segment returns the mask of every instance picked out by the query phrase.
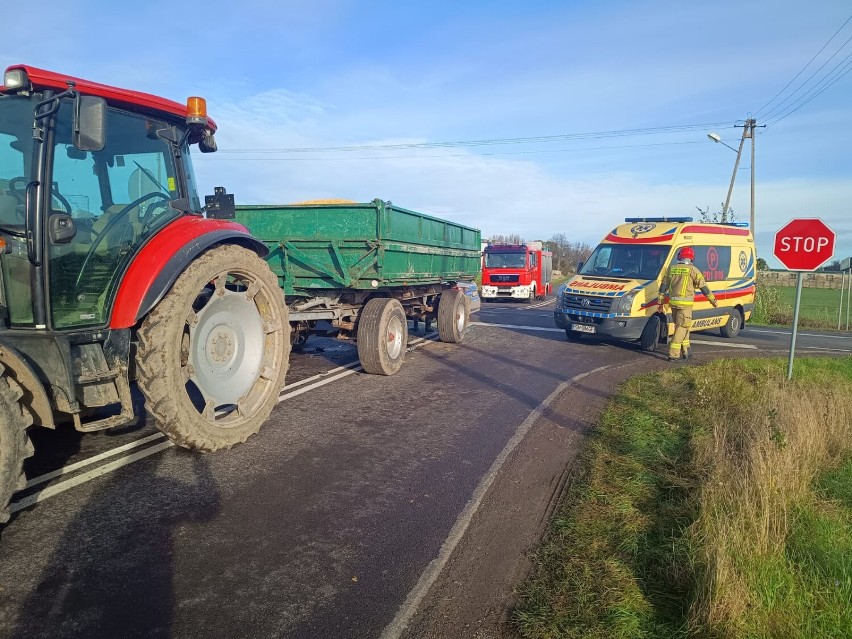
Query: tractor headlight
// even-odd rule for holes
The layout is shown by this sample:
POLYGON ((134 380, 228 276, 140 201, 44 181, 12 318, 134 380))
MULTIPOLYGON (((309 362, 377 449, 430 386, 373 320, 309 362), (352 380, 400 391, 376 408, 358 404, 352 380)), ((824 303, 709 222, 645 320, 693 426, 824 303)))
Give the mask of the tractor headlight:
POLYGON ((26 71, 20 68, 16 68, 14 69, 7 69, 4 76, 4 87, 7 89, 16 90, 28 88, 29 84, 29 80, 26 71))

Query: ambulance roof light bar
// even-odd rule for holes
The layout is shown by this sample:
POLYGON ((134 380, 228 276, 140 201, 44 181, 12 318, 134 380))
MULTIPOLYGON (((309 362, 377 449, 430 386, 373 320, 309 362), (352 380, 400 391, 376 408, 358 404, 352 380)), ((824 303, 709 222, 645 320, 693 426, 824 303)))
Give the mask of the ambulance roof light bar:
POLYGON ((664 222, 685 223, 694 221, 692 217, 639 217, 635 218, 625 218, 625 223, 659 222, 664 222))

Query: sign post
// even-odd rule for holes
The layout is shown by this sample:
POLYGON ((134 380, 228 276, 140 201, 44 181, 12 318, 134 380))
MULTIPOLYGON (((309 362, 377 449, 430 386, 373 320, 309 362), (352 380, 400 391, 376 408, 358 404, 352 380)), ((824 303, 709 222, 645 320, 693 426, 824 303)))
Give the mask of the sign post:
POLYGON ((788 364, 787 379, 791 381, 799 314, 803 275, 805 271, 813 272, 833 257, 836 234, 820 218, 798 218, 791 221, 775 233, 773 254, 789 270, 798 272, 790 350, 788 364))

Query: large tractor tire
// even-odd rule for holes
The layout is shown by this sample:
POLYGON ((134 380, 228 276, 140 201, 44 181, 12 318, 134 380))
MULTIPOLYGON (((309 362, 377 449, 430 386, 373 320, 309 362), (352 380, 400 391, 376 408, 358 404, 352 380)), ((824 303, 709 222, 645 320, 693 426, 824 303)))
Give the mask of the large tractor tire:
POLYGON ((357 331, 357 349, 361 365, 367 373, 389 376, 395 374, 402 365, 407 346, 408 330, 407 320, 404 309, 399 301, 391 298, 373 298, 367 302, 360 314, 357 331))
POLYGON ((450 343, 460 343, 463 339, 469 320, 469 301, 462 291, 455 289, 448 289, 442 293, 438 304, 437 319, 437 325, 440 341, 450 343))
POLYGON ((250 250, 236 246, 219 246, 203 254, 187 267, 164 298, 144 320, 138 334, 137 368, 139 386, 146 400, 146 407, 163 433, 179 446, 204 451, 214 451, 241 443, 259 430, 276 404, 286 376, 290 346, 288 314, 277 279, 263 260, 250 250))
POLYGON ((24 392, 17 383, 7 375, 4 367, 0 363, 0 524, 7 522, 10 516, 8 505, 11 497, 15 492, 24 488, 27 482, 22 468, 24 460, 32 455, 34 450, 27 434, 27 429, 32 423, 32 416, 21 401, 24 392))

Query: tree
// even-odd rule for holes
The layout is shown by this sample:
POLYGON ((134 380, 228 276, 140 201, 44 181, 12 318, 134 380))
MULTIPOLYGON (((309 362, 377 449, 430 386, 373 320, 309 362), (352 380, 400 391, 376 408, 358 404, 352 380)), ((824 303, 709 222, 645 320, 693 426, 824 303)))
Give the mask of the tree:
POLYGON ((759 271, 768 270, 769 268, 767 263, 765 259, 763 258, 758 258, 757 261, 757 270, 759 271))
POLYGON ((841 272, 841 260, 835 260, 817 270, 824 272, 841 272))
MULTIPOLYGON (((711 213, 709 205, 705 209, 695 206, 699 213, 699 218, 701 222, 708 223, 720 223, 722 219, 722 213, 721 208, 719 211, 711 213)), ((733 222, 737 219, 732 209, 728 209, 727 220, 729 222, 733 222)), ((725 206, 722 203, 722 208, 725 206)))
POLYGON ((517 234, 511 234, 505 235, 501 234, 497 234, 492 236, 489 241, 494 244, 524 244, 525 240, 521 236, 517 234))
POLYGON ((553 234, 550 240, 543 242, 545 248, 553 253, 553 268, 564 273, 574 273, 579 262, 587 260, 593 249, 586 243, 582 242, 572 243, 564 233, 553 234))

